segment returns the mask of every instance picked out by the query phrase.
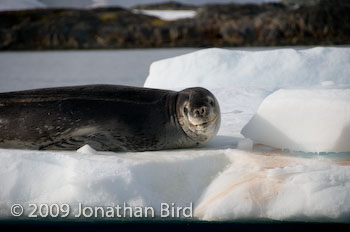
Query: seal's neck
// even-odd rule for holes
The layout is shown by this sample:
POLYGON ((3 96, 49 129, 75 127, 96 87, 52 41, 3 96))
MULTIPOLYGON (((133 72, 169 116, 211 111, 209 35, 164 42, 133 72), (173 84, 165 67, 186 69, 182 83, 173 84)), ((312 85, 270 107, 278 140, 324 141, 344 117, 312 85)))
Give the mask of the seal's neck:
POLYGON ((181 129, 178 121, 177 108, 177 102, 178 96, 177 92, 172 92, 168 94, 167 95, 166 99, 167 98, 165 102, 169 117, 171 125, 176 126, 176 129, 181 129))

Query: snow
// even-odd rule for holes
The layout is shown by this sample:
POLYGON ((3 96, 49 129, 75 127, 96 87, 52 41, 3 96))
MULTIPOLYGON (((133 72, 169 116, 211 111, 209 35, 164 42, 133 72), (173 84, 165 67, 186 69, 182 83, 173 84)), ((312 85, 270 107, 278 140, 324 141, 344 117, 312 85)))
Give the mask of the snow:
POLYGON ((83 154, 94 155, 98 154, 98 152, 92 148, 87 144, 77 150, 77 152, 83 154))
POLYGON ((252 140, 248 138, 244 139, 243 139, 239 141, 238 140, 237 149, 240 150, 247 150, 251 151, 253 149, 253 145, 254 145, 252 140))
POLYGON ((350 201, 349 195, 350 187, 350 166, 339 166, 330 159, 315 157, 310 159, 302 158, 276 152, 269 152, 255 153, 243 151, 225 150, 226 155, 231 159, 232 164, 213 180, 199 200, 194 213, 203 220, 235 220, 267 218, 277 220, 300 221, 349 221, 350 201))
POLYGON ((297 151, 312 152, 350 152, 350 89, 281 89, 268 96, 262 103, 257 112, 247 125, 242 130, 242 134, 246 137, 251 138, 255 143, 259 143, 279 148, 297 151))
POLYGON ((163 20, 168 20, 168 21, 181 19, 186 18, 192 18, 196 16, 196 11, 192 10, 135 10, 133 12, 135 13, 139 13, 157 17, 163 20))
MULTIPOLYGON (((253 143, 254 139, 242 138, 241 129, 264 107, 265 101, 281 92, 291 104, 301 98, 300 113, 289 110, 290 115, 303 115, 303 120, 309 120, 307 113, 313 113, 318 117, 325 109, 321 106, 335 108, 327 113, 332 120, 344 114, 350 86, 349 69, 350 48, 330 47, 320 47, 308 49, 233 50, 227 49, 206 49, 172 58, 153 62, 145 86, 179 90, 191 86, 207 87, 215 94, 220 104, 222 115, 221 127, 216 137, 202 148, 134 153, 119 153, 95 151, 87 145, 75 151, 39 151, 0 149, 0 217, 10 217, 10 206, 18 202, 24 206, 26 215, 30 212, 29 203, 45 204, 64 203, 71 205, 71 218, 77 213, 79 203, 88 206, 111 206, 127 204, 131 206, 154 207, 157 218, 160 214, 160 203, 166 203, 186 207, 193 203, 193 217, 197 220, 240 221, 244 220, 257 221, 266 220, 289 221, 350 222, 350 153, 309 153, 283 150, 264 145, 253 143), (321 103, 317 106, 311 97, 316 95, 321 103), (303 93, 299 98, 294 96, 303 93), (335 109, 341 113, 335 114, 335 109)), ((52 85, 47 79, 29 79, 21 84, 18 80, 25 80, 26 74, 34 78, 36 69, 40 73, 44 64, 48 70, 53 67, 43 58, 62 60, 64 56, 67 61, 56 63, 60 67, 62 78, 52 70, 54 84, 81 84, 95 81, 97 73, 84 76, 76 73, 73 80, 64 78, 72 72, 70 61, 84 69, 93 63, 86 61, 92 59, 96 67, 102 67, 100 63, 108 61, 100 70, 102 74, 99 82, 116 84, 128 72, 140 72, 141 66, 130 65, 118 71, 113 68, 120 60, 109 61, 119 53, 137 64, 147 56, 135 51, 105 51, 104 53, 90 51, 86 52, 42 53, 31 53, 23 58, 24 53, 0 53, 0 63, 7 74, 16 73, 16 78, 0 79, 2 92, 14 88, 23 89, 35 86, 52 85), (26 62, 15 62, 22 59, 28 61, 30 68, 20 66, 26 62), (84 64, 75 62, 78 53, 84 64), (110 77, 107 72, 114 74, 116 79, 110 77), (33 62, 38 55, 42 58, 33 62), (17 68, 10 69, 11 64, 17 68)), ((147 77, 138 74, 130 82, 139 83, 147 77)), ((338 127, 329 126, 326 133, 335 133, 338 127)), ((156 57, 157 50, 148 50, 148 56, 156 57)), ((169 57, 179 55, 171 51, 169 57)), ((345 122, 337 120, 335 124, 345 122)), ((274 109, 277 115, 280 110, 274 109)))
POLYGON ((9 211, 3 210, 18 202, 27 207, 31 203, 42 204, 69 204, 71 208, 71 218, 78 214, 78 203, 89 206, 107 206, 122 205, 125 201, 129 206, 153 207, 158 218, 160 213, 160 203, 174 203, 179 206, 188 206, 191 202, 195 206, 193 216, 202 220, 223 220, 266 219, 298 221, 347 221, 350 210, 349 194, 350 188, 350 169, 344 161, 336 161, 323 157, 304 158, 274 151, 256 152, 242 151, 234 149, 216 150, 187 150, 116 154, 105 152, 99 152, 94 155, 75 152, 44 152, 9 150, 2 149, 0 152, 2 169, 0 173, 1 181, 0 203, 1 207, 0 216, 8 217, 9 211))
POLYGON ((17 10, 35 9, 40 8, 44 8, 46 7, 45 4, 44 4, 37 0, 1 0, 0 3, 0 11, 17 10))
POLYGON ((8 216, 9 212, 4 210, 9 208, 14 203, 20 203, 24 205, 31 203, 66 203, 72 206, 72 216, 77 214, 76 210, 78 202, 91 206, 112 206, 126 202, 130 205, 154 207, 159 215, 159 207, 161 203, 170 203, 175 202, 180 206, 187 206, 193 201, 199 198, 202 192, 218 172, 222 171, 230 161, 226 156, 215 151, 196 151, 188 150, 118 154, 99 152, 94 155, 90 153, 90 148, 84 149, 89 151, 87 155, 84 151, 74 152, 44 152, 9 150, 0 149, 1 161, 0 180, 0 216, 8 216))

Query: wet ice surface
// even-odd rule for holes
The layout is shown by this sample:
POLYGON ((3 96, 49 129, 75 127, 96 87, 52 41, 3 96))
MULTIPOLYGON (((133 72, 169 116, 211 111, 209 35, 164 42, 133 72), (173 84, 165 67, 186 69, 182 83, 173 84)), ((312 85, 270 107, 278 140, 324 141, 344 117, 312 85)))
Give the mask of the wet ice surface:
MULTIPOLYGON (((194 217, 201 220, 274 220, 301 221, 334 221, 350 222, 350 164, 349 153, 321 153, 289 152, 263 145, 253 144, 239 133, 254 115, 265 98, 281 87, 291 89, 295 88, 344 89, 349 88, 349 68, 344 70, 349 63, 343 62, 344 55, 348 59, 349 49, 328 49, 318 48, 301 53, 293 50, 271 50, 278 54, 272 56, 283 60, 286 56, 296 58, 289 65, 297 64, 305 78, 309 69, 311 79, 294 79, 284 73, 278 78, 278 69, 293 71, 296 76, 298 71, 287 65, 282 66, 277 63, 268 64, 269 52, 259 53, 256 58, 253 52, 204 50, 199 53, 153 64, 148 80, 157 85, 152 87, 180 89, 194 85, 208 87, 219 100, 222 114, 222 126, 217 136, 203 148, 151 152, 129 153, 98 152, 87 146, 72 152, 14 150, 0 149, 0 216, 9 216, 9 207, 15 203, 69 203, 76 212, 78 203, 90 206, 112 206, 125 203, 132 206, 149 206, 154 207, 158 216, 161 202, 174 203, 178 206, 188 206, 192 201, 194 217), (254 81, 250 79, 249 84, 242 78, 250 72, 254 73, 254 67, 260 67, 269 84, 264 86, 262 80, 258 80, 259 85, 254 86, 254 81), (320 58, 327 59, 327 54, 332 54, 334 61, 322 75, 312 75, 320 58), (197 75, 203 68, 203 59, 208 60, 207 66, 211 67, 213 73, 197 75), (244 70, 236 66, 235 73, 231 73, 230 65, 244 65, 244 70), (343 67, 337 76, 333 75, 339 67, 343 67), (303 60, 310 61, 314 63, 305 66, 303 60), (231 62, 229 57, 237 57, 236 62, 231 62), (249 65, 248 55, 253 63, 249 65), (211 65, 216 60, 218 65, 211 65), (247 73, 242 75, 241 70, 247 73)), ((0 53, 0 63, 10 75, 14 75, 18 78, 0 79, 2 91, 38 87, 94 83, 129 83, 140 87, 148 74, 130 65, 125 75, 133 75, 132 79, 125 79, 114 69, 122 57, 112 51, 94 53, 90 52, 45 53, 0 53), (92 64, 102 68, 101 79, 95 79, 100 72, 89 68, 92 64), (34 61, 37 56, 49 63, 34 61), (61 60, 56 68, 52 59, 61 60), (10 67, 16 60, 21 62, 15 67, 10 67), (51 72, 53 81, 46 75, 51 72), (86 68, 92 73, 84 74, 86 68), (120 59, 109 59, 118 55, 120 59), (26 59, 30 64, 25 67, 26 59), (76 60, 78 55, 82 60, 76 60), (41 75, 42 79, 35 78, 41 75)), ((143 57, 159 55, 156 50, 150 50, 148 55, 141 55, 136 51, 124 52, 133 62, 142 64, 143 57)), ((168 57, 177 55, 168 53, 168 57)), ((253 78, 255 74, 248 77, 253 78)))

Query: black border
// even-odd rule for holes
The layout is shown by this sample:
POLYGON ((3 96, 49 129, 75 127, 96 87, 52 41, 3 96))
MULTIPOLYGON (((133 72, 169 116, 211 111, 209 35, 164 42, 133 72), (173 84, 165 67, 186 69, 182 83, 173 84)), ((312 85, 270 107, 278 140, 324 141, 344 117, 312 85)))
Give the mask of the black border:
POLYGON ((17 219, 11 219, 7 220, 0 220, 0 231, 83 231, 87 232, 94 231, 150 231, 196 231, 231 231, 235 232, 242 231, 260 231, 258 232, 285 231, 297 232, 304 231, 322 231, 326 230, 331 231, 349 231, 350 227, 350 223, 319 223, 297 222, 281 222, 277 221, 265 222, 220 222, 214 221, 214 222, 191 220, 140 220, 138 221, 128 220, 48 220, 17 219))

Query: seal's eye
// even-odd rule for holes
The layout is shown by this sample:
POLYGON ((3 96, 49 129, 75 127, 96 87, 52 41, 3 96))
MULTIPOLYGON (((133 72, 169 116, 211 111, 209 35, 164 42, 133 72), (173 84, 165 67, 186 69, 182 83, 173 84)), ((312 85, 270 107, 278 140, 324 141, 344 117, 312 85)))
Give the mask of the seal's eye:
POLYGON ((188 110, 186 106, 185 106, 183 110, 185 114, 188 114, 188 110))
POLYGON ((213 99, 209 99, 209 103, 213 108, 215 104, 213 100, 213 99))

